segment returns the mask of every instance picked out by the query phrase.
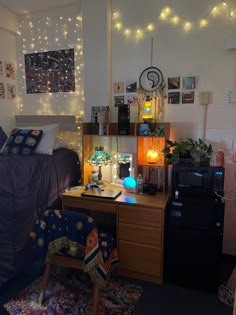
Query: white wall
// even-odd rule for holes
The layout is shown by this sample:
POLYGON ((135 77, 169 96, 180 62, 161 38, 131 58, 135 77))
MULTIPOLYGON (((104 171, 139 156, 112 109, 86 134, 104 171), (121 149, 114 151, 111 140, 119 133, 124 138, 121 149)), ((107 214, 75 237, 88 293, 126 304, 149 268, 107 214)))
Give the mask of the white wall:
MULTIPOLYGON (((113 27, 112 56, 112 66, 113 82, 133 80, 138 80, 142 70, 151 65, 151 41, 153 37, 153 59, 152 65, 158 67, 163 73, 166 84, 168 77, 182 76, 195 76, 197 80, 194 104, 172 104, 168 104, 166 99, 165 106, 164 122, 171 122, 171 136, 173 140, 182 137, 200 137, 204 134, 202 129, 204 125, 204 109, 199 103, 199 92, 204 91, 210 92, 210 103, 207 108, 206 131, 205 129, 206 139, 213 144, 215 150, 223 149, 225 153, 226 181, 225 179, 226 199, 234 199, 226 201, 225 218, 224 249, 225 253, 236 255, 236 164, 233 160, 233 153, 236 149, 236 104, 227 104, 227 94, 230 89, 236 88, 236 51, 226 51, 226 42, 228 37, 235 33, 236 18, 230 20, 229 11, 236 8, 234 2, 228 2, 229 8, 224 8, 222 4, 217 8, 219 13, 217 16, 208 15, 208 27, 200 28, 196 23, 199 19, 204 17, 216 5, 210 1, 201 0, 197 1, 180 0, 177 2, 169 1, 168 5, 172 10, 171 16, 178 15, 182 21, 195 22, 195 27, 187 32, 180 25, 175 27, 167 20, 163 21, 158 18, 162 9, 168 4, 164 1, 158 2, 154 0, 143 1, 139 0, 113 0, 113 11, 118 9, 123 27, 119 32, 113 27), (126 37, 123 33, 125 26, 131 30, 144 29, 151 22, 155 24, 155 29, 152 33, 145 32, 142 38, 137 40, 135 36, 126 37)), ((117 108, 113 108, 113 120, 117 120, 117 108)), ((132 118, 137 110, 136 106, 131 106, 132 118)))
MULTIPOLYGON (((3 67, 5 62, 12 63, 15 67, 17 66, 16 57, 16 34, 17 30, 18 20, 17 16, 11 12, 5 9, 0 7, 0 38, 1 44, 0 57, 0 61, 3 62, 3 67)), ((16 85, 16 80, 7 79, 5 73, 5 69, 3 69, 3 76, 0 77, 0 82, 4 84, 5 88, 5 98, 0 98, 0 126, 2 126, 5 131, 8 131, 10 127, 13 123, 14 117, 13 115, 17 112, 17 99, 9 100, 7 97, 7 84, 12 84, 16 85)))
POLYGON ((111 72, 111 0, 102 0, 98 1, 90 0, 82 0, 83 26, 84 52, 84 60, 85 66, 84 70, 85 82, 84 88, 86 97, 85 98, 85 114, 84 121, 90 121, 91 117, 91 106, 107 106, 111 104, 111 79, 112 81, 111 72))

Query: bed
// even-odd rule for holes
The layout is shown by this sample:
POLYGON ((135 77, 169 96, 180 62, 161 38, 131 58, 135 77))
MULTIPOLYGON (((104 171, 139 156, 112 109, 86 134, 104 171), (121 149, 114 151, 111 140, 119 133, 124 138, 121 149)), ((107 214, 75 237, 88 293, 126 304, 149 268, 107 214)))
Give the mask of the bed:
MULTIPOLYGON (((55 147, 50 154, 35 153, 29 156, 15 155, 0 155, 0 287, 13 277, 33 260, 33 253, 30 240, 29 235, 33 227, 37 216, 45 210, 49 208, 53 209, 61 207, 61 195, 69 186, 78 186, 81 177, 80 160, 77 152, 71 148, 59 147, 58 149, 55 147)), ((30 124, 34 123, 31 115, 30 124)), ((56 116, 52 116, 55 120, 56 116)), ((71 116, 72 121, 74 116, 71 116)), ((44 124, 46 119, 43 119, 44 124)))

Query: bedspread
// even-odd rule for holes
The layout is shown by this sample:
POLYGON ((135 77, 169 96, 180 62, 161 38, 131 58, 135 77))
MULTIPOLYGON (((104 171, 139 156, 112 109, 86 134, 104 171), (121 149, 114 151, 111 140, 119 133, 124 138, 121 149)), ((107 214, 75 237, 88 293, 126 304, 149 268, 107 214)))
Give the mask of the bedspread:
POLYGON ((29 235, 34 225, 38 215, 42 214, 47 208, 56 208, 60 207, 61 199, 61 194, 70 186, 78 185, 80 177, 80 167, 77 153, 69 149, 62 148, 54 151, 53 155, 39 154, 35 154, 30 156, 12 155, 6 156, 0 155, 0 288, 9 280, 14 277, 17 273, 29 268, 33 261, 34 257, 30 240, 29 235))
POLYGON ((97 229, 95 221, 90 217, 81 213, 61 210, 47 210, 37 221, 31 236, 33 239, 33 246, 36 252, 40 257, 45 258, 45 263, 49 260, 51 255, 60 254, 71 256, 77 259, 83 260, 84 267, 84 271, 89 273, 92 280, 97 283, 100 287, 104 286, 112 268, 118 263, 118 259, 116 245, 114 237, 107 233, 99 233, 97 229))

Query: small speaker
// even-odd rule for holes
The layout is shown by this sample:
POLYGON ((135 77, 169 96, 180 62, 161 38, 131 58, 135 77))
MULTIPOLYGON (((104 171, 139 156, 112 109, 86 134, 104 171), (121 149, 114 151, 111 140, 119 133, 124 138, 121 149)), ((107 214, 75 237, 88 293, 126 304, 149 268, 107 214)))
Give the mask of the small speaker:
POLYGON ((130 108, 128 104, 122 104, 124 105, 119 105, 118 110, 118 134, 121 135, 129 135, 130 127, 130 108))

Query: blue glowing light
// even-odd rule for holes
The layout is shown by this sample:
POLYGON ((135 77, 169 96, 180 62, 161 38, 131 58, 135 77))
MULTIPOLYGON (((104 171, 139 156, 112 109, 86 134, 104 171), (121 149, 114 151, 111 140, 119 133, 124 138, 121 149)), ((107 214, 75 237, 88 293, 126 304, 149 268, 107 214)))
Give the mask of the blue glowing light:
POLYGON ((131 189, 135 189, 136 187, 136 180, 132 177, 126 177, 123 182, 123 187, 126 188, 131 189))

